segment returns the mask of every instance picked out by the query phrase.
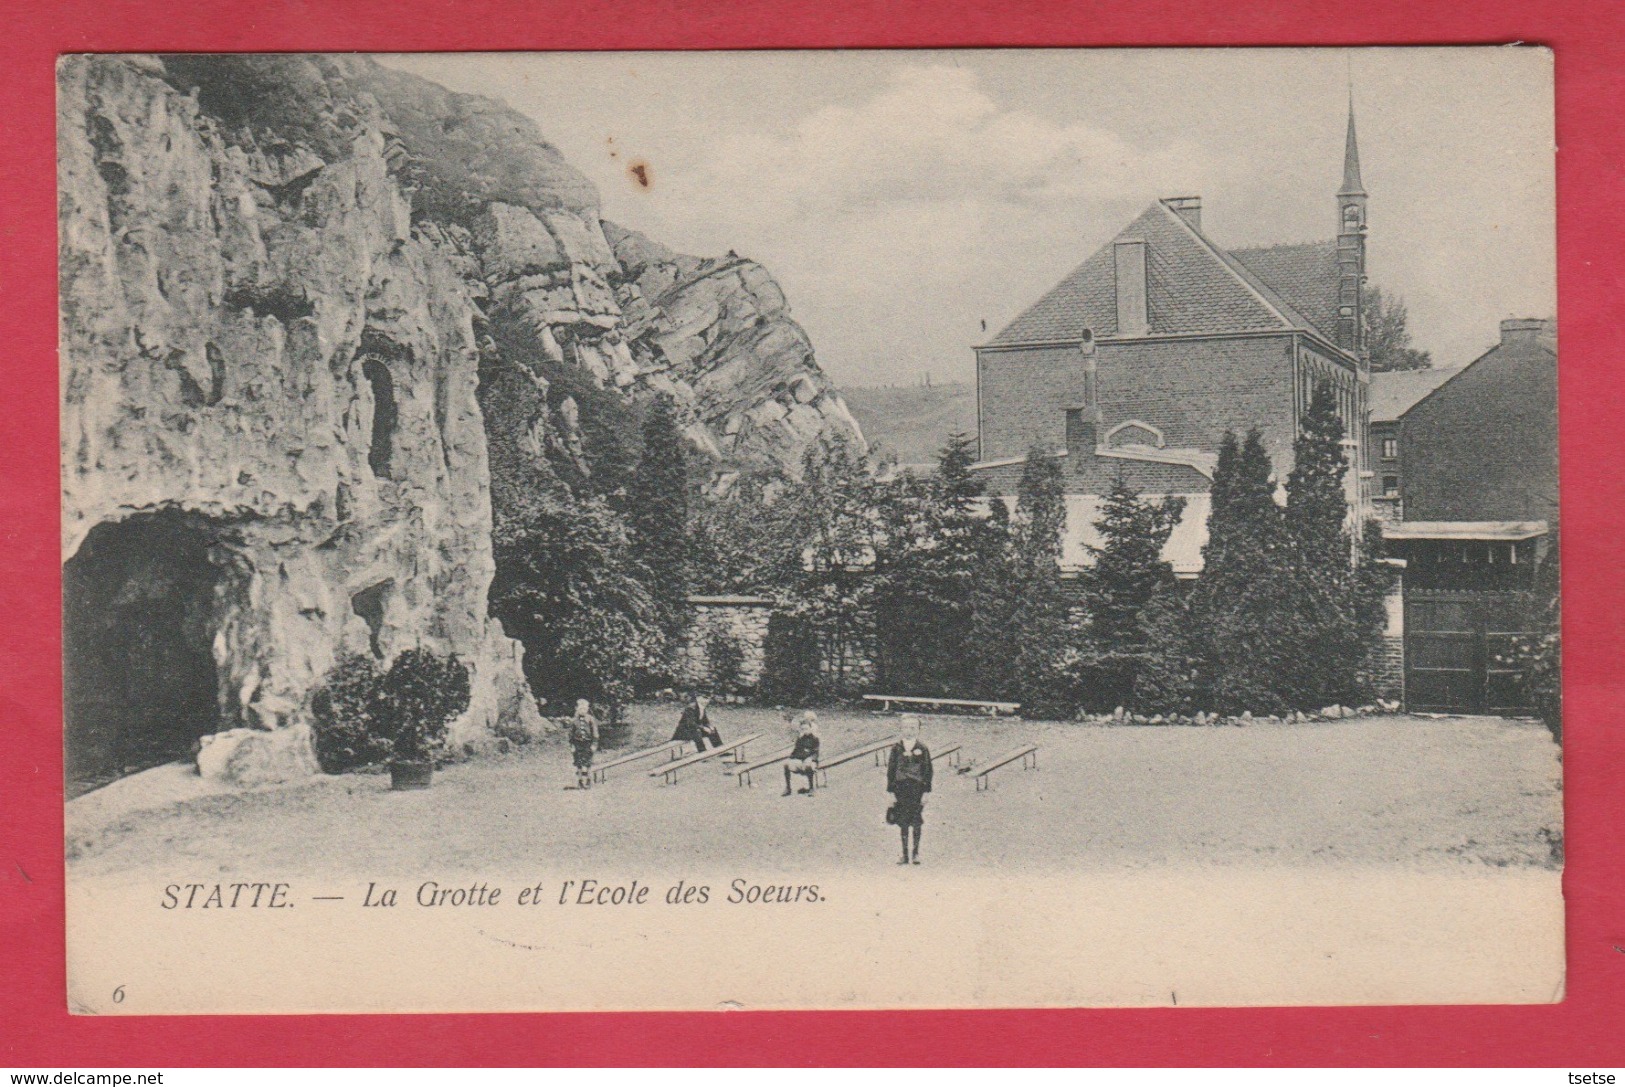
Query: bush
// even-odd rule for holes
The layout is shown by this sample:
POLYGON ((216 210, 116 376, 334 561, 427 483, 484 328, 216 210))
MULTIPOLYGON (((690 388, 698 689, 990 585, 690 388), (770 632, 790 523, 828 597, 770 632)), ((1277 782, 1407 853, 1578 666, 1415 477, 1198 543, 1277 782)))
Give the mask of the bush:
POLYGON ((440 656, 423 649, 412 649, 401 653, 380 683, 369 713, 381 732, 393 738, 392 757, 399 759, 424 759, 436 754, 443 744, 449 723, 468 709, 471 694, 468 670, 455 655, 440 656))
POLYGON ((332 774, 350 772, 383 762, 388 758, 392 745, 390 737, 379 732, 371 716, 372 703, 382 676, 371 657, 352 655, 341 658, 312 697, 313 737, 316 756, 322 771, 332 774))
POLYGON ((736 638, 726 631, 719 629, 710 632, 706 640, 706 655, 710 684, 719 691, 726 693, 738 693, 742 680, 744 657, 743 649, 736 638))
POLYGON ((432 756, 444 741, 447 725, 468 708, 471 694, 468 670, 454 655, 440 656, 418 648, 401 653, 387 673, 381 672, 371 658, 354 654, 341 659, 315 694, 312 700, 314 745, 319 765, 325 773, 346 773, 382 763, 392 758, 419 759, 432 756))
POLYGON ((785 705, 805 705, 821 701, 826 693, 826 685, 820 666, 820 647, 814 625, 803 617, 776 612, 770 618, 764 645, 764 662, 760 688, 763 698, 771 703, 785 705))

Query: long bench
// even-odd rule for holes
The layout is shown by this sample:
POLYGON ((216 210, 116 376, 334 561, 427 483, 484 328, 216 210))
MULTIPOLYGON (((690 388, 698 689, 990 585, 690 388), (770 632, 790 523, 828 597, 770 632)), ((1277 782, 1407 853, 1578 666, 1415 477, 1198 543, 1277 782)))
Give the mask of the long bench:
POLYGON ((818 770, 820 784, 827 785, 827 774, 828 770, 871 754, 875 755, 875 766, 884 765, 882 754, 895 743, 895 738, 889 737, 884 739, 870 742, 856 748, 832 756, 827 760, 820 760, 818 770))
POLYGON ((960 765, 962 748, 961 744, 954 744, 933 752, 932 761, 951 756, 950 764, 956 767, 960 765))
POLYGON ((991 716, 996 716, 1001 713, 1014 714, 1020 709, 1020 703, 916 696, 896 696, 867 694, 862 696, 865 701, 881 703, 880 712, 890 712, 893 702, 905 706, 918 706, 926 708, 960 707, 977 710, 991 716))
POLYGON ((682 770, 718 757, 727 757, 733 763, 745 762, 744 748, 751 742, 760 737, 760 733, 753 733, 730 742, 687 757, 670 762, 649 772, 649 777, 664 776, 666 784, 676 783, 678 773, 682 770))
POLYGON ((669 752, 671 762, 682 758, 682 751, 687 745, 685 741, 671 740, 659 745, 627 754, 594 766, 592 772, 593 781, 605 782, 608 770, 663 752, 669 752))
POLYGON ((991 772, 1020 759, 1024 769, 1037 769, 1037 745, 1025 745, 1005 753, 997 757, 975 773, 976 791, 981 791, 990 788, 989 776, 991 772))
POLYGON ((750 764, 736 771, 737 784, 741 786, 752 785, 751 777, 754 771, 785 761, 793 754, 794 748, 788 747, 772 755, 750 764))

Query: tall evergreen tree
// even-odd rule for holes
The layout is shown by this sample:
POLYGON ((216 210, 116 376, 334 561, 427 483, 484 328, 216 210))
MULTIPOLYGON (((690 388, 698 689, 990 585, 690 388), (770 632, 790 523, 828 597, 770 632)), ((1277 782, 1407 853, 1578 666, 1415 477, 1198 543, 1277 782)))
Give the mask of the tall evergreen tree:
POLYGON ((1287 482, 1288 502, 1283 518, 1291 545, 1289 566, 1280 573, 1294 595, 1291 610, 1277 621, 1293 629, 1303 651, 1283 680, 1283 695, 1297 708, 1312 708, 1355 699, 1356 676, 1368 648, 1359 618, 1353 555, 1347 526, 1349 513, 1346 492, 1348 461, 1342 442, 1345 430, 1337 414, 1335 393, 1328 384, 1317 385, 1294 444, 1294 466, 1287 482))
POLYGON ((1003 643, 1012 660, 1014 684, 1011 693, 1030 716, 1068 716, 1073 708, 1073 692, 1062 671, 1069 646, 1068 603, 1059 580, 1066 512, 1061 462, 1052 452, 1035 447, 1028 453, 1018 487, 1017 505, 1011 521, 1013 571, 1008 583, 1014 591, 1009 634, 1003 643))
POLYGON ((686 627, 689 568, 688 528, 689 522, 688 466, 684 439, 675 402, 669 396, 660 396, 650 404, 642 426, 641 455, 629 489, 627 509, 633 553, 648 571, 648 586, 660 617, 660 624, 669 643, 674 647, 686 627))
POLYGON ((967 681, 965 665, 975 626, 974 608, 978 570, 989 529, 978 482, 968 469, 973 461, 972 439, 955 433, 941 451, 936 474, 927 482, 905 480, 882 491, 885 501, 880 520, 885 527, 876 554, 876 651, 881 682, 900 693, 949 695, 961 691, 967 681))
POLYGON ((1137 674, 1147 650, 1146 631, 1140 622, 1141 614, 1155 594, 1174 591, 1174 571, 1161 555, 1184 510, 1185 499, 1171 495, 1156 503, 1147 502, 1119 476, 1106 496, 1096 526, 1102 544, 1089 547, 1094 560, 1085 578, 1085 602, 1088 615, 1081 659, 1086 662, 1090 681, 1081 685, 1093 708, 1105 709, 1132 703, 1137 674))
POLYGON ((1198 698, 1221 712, 1275 713, 1289 708, 1281 683, 1301 649, 1295 642, 1295 630, 1283 627, 1283 617, 1289 616, 1295 600, 1284 573, 1291 569, 1291 551, 1281 508, 1275 503, 1271 464, 1259 431, 1255 427, 1238 447, 1233 435, 1226 434, 1213 480, 1208 544, 1204 547, 1204 566, 1192 603, 1193 619, 1201 633, 1201 692, 1198 698))
POLYGON ((1350 540, 1347 528, 1349 513, 1346 484, 1349 466, 1343 443, 1345 431, 1337 412, 1335 392, 1329 384, 1317 384, 1294 444, 1294 466, 1287 480, 1288 502, 1285 513, 1286 523, 1302 560, 1319 570, 1347 569, 1350 556, 1350 540))

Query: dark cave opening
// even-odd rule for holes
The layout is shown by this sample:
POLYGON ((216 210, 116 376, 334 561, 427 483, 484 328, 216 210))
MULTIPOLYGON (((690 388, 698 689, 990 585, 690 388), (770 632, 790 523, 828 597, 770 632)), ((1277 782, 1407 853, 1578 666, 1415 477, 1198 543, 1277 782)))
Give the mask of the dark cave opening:
POLYGON ((394 382, 388 366, 377 357, 369 356, 363 361, 362 372, 371 385, 374 400, 373 419, 369 452, 369 464, 375 476, 382 479, 391 478, 393 438, 398 412, 394 392, 394 382))
POLYGON ((198 738, 219 728, 218 675, 211 647, 217 623, 216 591, 221 569, 210 561, 206 523, 178 513, 164 512, 96 526, 63 570, 64 695, 66 784, 71 797, 131 773, 190 755, 198 738))

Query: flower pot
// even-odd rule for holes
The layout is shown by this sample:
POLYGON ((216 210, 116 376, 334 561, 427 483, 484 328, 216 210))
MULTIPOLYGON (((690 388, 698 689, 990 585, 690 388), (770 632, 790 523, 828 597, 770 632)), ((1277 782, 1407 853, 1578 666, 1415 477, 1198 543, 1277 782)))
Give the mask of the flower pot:
POLYGON ((433 771, 433 760, 426 759, 395 760, 390 763, 392 790, 426 789, 430 787, 433 771))

